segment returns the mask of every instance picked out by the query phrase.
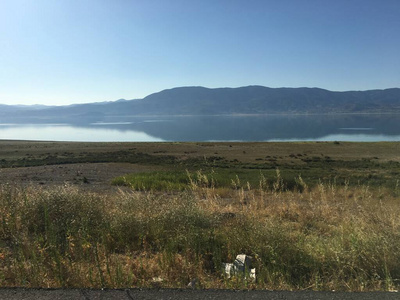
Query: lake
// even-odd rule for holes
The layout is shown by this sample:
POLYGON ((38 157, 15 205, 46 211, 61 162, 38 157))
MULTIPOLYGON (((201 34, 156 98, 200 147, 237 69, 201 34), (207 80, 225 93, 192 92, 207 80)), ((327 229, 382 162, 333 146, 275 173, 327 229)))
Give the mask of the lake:
POLYGON ((4 123, 0 124, 0 139, 7 140, 37 140, 60 141, 89 141, 93 142, 104 141, 137 142, 180 141, 361 141, 365 142, 374 141, 400 141, 400 115, 349 115, 275 115, 253 116, 218 116, 144 117, 110 117, 100 122, 82 122, 50 123, 40 122, 33 124, 26 124, 4 123))

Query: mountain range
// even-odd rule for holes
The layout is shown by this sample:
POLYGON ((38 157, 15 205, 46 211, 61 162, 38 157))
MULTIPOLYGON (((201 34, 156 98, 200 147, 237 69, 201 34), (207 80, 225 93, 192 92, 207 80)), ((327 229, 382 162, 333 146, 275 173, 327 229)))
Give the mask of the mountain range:
POLYGON ((142 99, 130 100, 121 99, 116 101, 60 106, 46 106, 38 105, 28 106, 0 105, 0 122, 34 122, 38 120, 42 122, 60 122, 73 120, 86 121, 101 121, 110 117, 122 116, 179 115, 224 115, 247 114, 328 114, 351 113, 400 113, 400 88, 395 88, 380 90, 354 91, 337 92, 318 88, 271 88, 260 86, 249 86, 236 88, 217 88, 213 89, 202 87, 180 87, 161 91, 150 95, 142 99))

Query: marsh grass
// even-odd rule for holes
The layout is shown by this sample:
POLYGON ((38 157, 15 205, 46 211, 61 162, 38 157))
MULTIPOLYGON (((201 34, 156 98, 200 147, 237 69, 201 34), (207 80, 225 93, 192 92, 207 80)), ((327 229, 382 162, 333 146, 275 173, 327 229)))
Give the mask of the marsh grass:
POLYGON ((173 193, 152 191, 123 191, 111 196, 83 193, 70 185, 51 190, 3 185, 0 189, 0 286, 49 287, 184 287, 196 277, 200 288, 254 288, 364 291, 369 290, 398 290, 400 283, 400 209, 398 192, 384 189, 371 189, 367 186, 336 186, 334 182, 310 187, 300 178, 296 178, 297 184, 302 187, 301 191, 287 189, 279 171, 275 175, 275 181, 269 182, 261 175, 258 185, 247 184, 238 177, 233 180, 229 189, 217 185, 209 175, 201 173, 189 173, 189 187, 173 193), (235 278, 228 281, 221 272, 221 262, 232 262, 238 253, 251 254, 258 277, 255 282, 235 278))
POLYGON ((261 179, 264 188, 274 188, 274 184, 276 184, 277 172, 279 177, 279 184, 289 190, 302 190, 303 186, 293 177, 281 176, 279 170, 268 170, 268 171, 240 169, 228 169, 220 168, 218 169, 208 168, 203 170, 193 171, 179 169, 174 171, 159 171, 135 173, 117 177, 112 180, 112 184, 118 186, 127 186, 136 191, 181 191, 193 188, 203 188, 234 189, 238 190, 242 188, 251 189, 251 187, 258 187, 261 179))

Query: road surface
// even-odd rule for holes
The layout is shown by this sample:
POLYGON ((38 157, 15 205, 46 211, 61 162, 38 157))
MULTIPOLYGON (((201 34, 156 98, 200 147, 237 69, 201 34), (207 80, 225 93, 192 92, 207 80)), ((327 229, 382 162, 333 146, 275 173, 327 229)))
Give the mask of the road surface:
POLYGON ((99 299, 143 300, 172 299, 176 299, 181 300, 186 299, 190 300, 211 299, 230 299, 234 300, 238 299, 252 299, 289 300, 295 299, 306 300, 345 300, 349 299, 364 300, 376 300, 374 299, 385 300, 400 299, 400 293, 396 292, 374 292, 368 293, 324 292, 302 291, 288 292, 290 291, 245 291, 223 290, 202 290, 180 289, 126 289, 112 290, 76 289, 35 289, 13 288, 0 288, 0 299, 8 300, 37 299, 51 300, 78 299, 86 300, 99 299))

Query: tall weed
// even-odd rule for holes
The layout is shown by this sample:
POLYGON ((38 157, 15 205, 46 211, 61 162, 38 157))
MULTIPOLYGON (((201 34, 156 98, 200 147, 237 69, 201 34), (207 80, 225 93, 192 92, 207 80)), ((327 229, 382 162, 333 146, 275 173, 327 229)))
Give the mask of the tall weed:
POLYGON ((49 189, 29 187, 0 186, 0 286, 47 287, 131 287, 146 286, 183 287, 195 277, 200 287, 227 288, 311 289, 318 290, 397 290, 400 283, 400 211, 398 195, 390 190, 376 190, 362 185, 353 187, 322 183, 310 188, 299 176, 296 181, 301 190, 287 188, 279 172, 271 186, 261 175, 259 186, 244 183, 238 178, 232 182, 236 188, 227 191, 216 187, 217 183, 213 177, 203 177, 202 173, 191 174, 191 188, 180 191, 127 191, 109 195, 84 193, 70 186, 49 189), (222 262, 232 262, 240 252, 252 256, 257 273, 257 281, 227 280, 221 270, 222 262))

